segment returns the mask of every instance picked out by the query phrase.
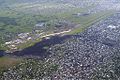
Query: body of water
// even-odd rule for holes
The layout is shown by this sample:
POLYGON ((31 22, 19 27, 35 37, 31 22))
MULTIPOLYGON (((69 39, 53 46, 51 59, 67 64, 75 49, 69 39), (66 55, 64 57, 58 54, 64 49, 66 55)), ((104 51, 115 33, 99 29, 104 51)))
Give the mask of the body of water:
POLYGON ((47 47, 48 48, 56 44, 60 44, 65 40, 73 36, 70 35, 66 35, 62 36, 53 36, 49 38, 51 39, 44 39, 41 41, 30 47, 24 49, 20 51, 18 51, 11 53, 7 53, 13 56, 22 57, 37 57, 44 58, 51 54, 51 53, 47 51, 47 47))

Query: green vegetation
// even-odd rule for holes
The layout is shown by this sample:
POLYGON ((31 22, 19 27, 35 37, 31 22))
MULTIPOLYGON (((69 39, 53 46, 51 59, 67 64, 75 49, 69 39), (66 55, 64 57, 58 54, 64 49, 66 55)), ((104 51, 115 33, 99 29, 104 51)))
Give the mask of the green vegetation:
POLYGON ((76 26, 79 26, 68 34, 75 34, 83 31, 87 28, 93 24, 97 24, 97 22, 101 21, 99 20, 104 20, 105 19, 116 12, 113 11, 103 11, 105 12, 101 12, 93 14, 89 16, 83 18, 83 17, 76 21, 81 21, 78 23, 81 23, 76 26))
POLYGON ((28 47, 34 46, 34 45, 42 40, 41 38, 36 39, 38 40, 33 41, 29 41, 24 44, 19 45, 18 48, 18 49, 22 50, 20 49, 24 49, 28 47))
MULTIPOLYGON (((37 78, 41 79, 46 76, 46 77, 49 76, 47 77, 52 76, 52 75, 56 70, 57 72, 58 66, 58 65, 48 61, 48 62, 36 59, 25 59, 24 61, 17 65, 13 67, 8 70, 6 70, 6 72, 9 71, 13 71, 16 75, 20 75, 21 77, 21 79, 26 79, 24 80, 28 79, 32 79, 37 78)), ((2 75, 0 75, 0 78, 2 78, 2 75)))
MULTIPOLYGON (((67 34, 75 34, 83 31, 90 26, 95 23, 97 24, 97 22, 99 22, 101 20, 105 19, 111 15, 115 13, 115 12, 110 10, 110 11, 99 12, 97 13, 91 14, 87 16, 81 16, 77 18, 73 17, 72 13, 73 14, 83 12, 86 10, 84 9, 77 9, 73 10, 73 11, 68 13, 68 12, 63 13, 59 14, 57 14, 55 15, 57 19, 61 19, 65 18, 66 20, 70 20, 70 21, 75 23, 79 25, 77 25, 78 27, 74 29, 74 30, 67 34)), ((28 44, 30 45, 34 45, 34 42, 33 44, 31 43, 28 44)), ((35 43, 41 41, 39 40, 35 42, 35 43)))
MULTIPOLYGON (((90 13, 89 15, 85 16, 76 16, 73 14, 82 13, 88 13, 89 9, 96 7, 96 5, 91 5, 80 8, 76 7, 75 6, 68 3, 69 4, 59 3, 55 3, 49 2, 45 3, 20 3, 23 1, 18 1, 14 0, 10 1, 6 0, 1 2, 6 3, 7 1, 7 4, 1 5, 5 8, 0 8, 0 50, 7 50, 7 48, 3 45, 6 41, 10 41, 16 39, 18 34, 21 33, 27 32, 31 32, 35 29, 35 25, 41 21, 46 21, 47 26, 45 28, 45 32, 49 33, 53 32, 55 28, 55 24, 59 21, 63 21, 64 20, 73 23, 77 25, 77 28, 71 32, 69 33, 72 34, 77 33, 82 31, 89 26, 96 22, 100 21, 102 19, 107 17, 113 13, 112 11, 105 11, 99 12, 99 11, 95 13, 90 13), (9 6, 4 6, 7 5, 9 6)), ((40 40, 42 39, 40 39, 32 43, 29 42, 23 45, 20 45, 21 50, 22 49, 32 45, 40 40)), ((26 0, 25 2, 30 2, 26 0)))
POLYGON ((4 56, 6 57, 0 57, 0 70, 0 74, 3 74, 1 72, 2 72, 7 69, 16 65, 22 61, 19 57, 19 59, 8 57, 4 56))
POLYGON ((36 24, 41 21, 46 21, 52 26, 51 24, 53 23, 51 21, 57 18, 57 17, 50 16, 50 14, 48 15, 43 15, 41 14, 37 15, 39 14, 26 13, 21 11, 17 11, 13 9, 9 8, 4 8, 6 9, 0 9, 0 49, 2 50, 6 48, 1 44, 3 44, 7 41, 8 41, 12 40, 16 38, 17 34, 24 32, 32 32, 32 31, 34 28, 35 24, 36 24))
MULTIPOLYGON (((48 26, 46 29, 47 32, 52 32, 50 31, 54 30, 55 25, 53 25, 56 21, 60 20, 64 20, 77 24, 81 25, 77 28, 78 29, 72 31, 70 34, 76 33, 81 31, 87 27, 98 21, 99 21, 104 18, 105 18, 111 14, 110 12, 109 14, 110 11, 99 12, 91 14, 90 14, 87 16, 80 16, 76 17, 76 16, 72 14, 81 13, 86 13, 87 9, 90 9, 88 8, 76 8, 72 9, 66 12, 63 12, 49 15, 45 15, 39 14, 39 15, 28 13, 30 14, 25 14, 22 12, 15 11, 11 11, 7 10, 1 11, 0 16, 0 32, 1 30, 0 35, 1 40, 0 43, 2 44, 6 41, 9 41, 16 38, 17 36, 17 34, 24 32, 32 32, 32 31, 34 28, 35 24, 36 24, 41 21, 46 21, 46 23, 48 26)), ((27 42, 24 47, 24 45, 20 45, 23 46, 19 48, 25 48, 27 44, 27 42)), ((4 49, 6 48, 2 45, 0 47, 1 47, 0 49, 4 49)), ((29 45, 33 45, 32 43, 29 45)), ((37 42, 39 41, 34 41, 37 42)))

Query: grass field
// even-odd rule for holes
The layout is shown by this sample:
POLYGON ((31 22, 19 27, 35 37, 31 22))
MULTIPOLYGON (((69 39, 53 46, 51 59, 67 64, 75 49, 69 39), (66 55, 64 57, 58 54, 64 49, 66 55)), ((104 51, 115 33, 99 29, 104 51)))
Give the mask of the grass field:
POLYGON ((2 71, 12 67, 16 65, 22 61, 20 58, 16 59, 17 58, 5 57, 0 57, 0 75, 2 71))
MULTIPOLYGON (((71 34, 73 33, 77 33, 84 29, 85 28, 98 21, 102 19, 102 18, 106 18, 106 16, 108 16, 112 13, 109 13, 110 11, 99 12, 90 14, 86 16, 79 16, 77 17, 72 14, 82 13, 86 13, 91 9, 95 7, 95 4, 94 6, 90 6, 79 8, 74 6, 70 4, 65 4, 59 3, 61 4, 55 3, 43 3, 39 4, 33 3, 22 3, 20 4, 16 4, 12 5, 7 8, 3 9, 0 8, 0 50, 5 50, 5 47, 1 44, 3 44, 7 41, 9 41, 15 39, 19 33, 30 32, 32 31, 35 25, 36 24, 40 21, 46 21, 46 24, 49 24, 47 31, 47 32, 51 32, 51 29, 54 29, 55 25, 53 25, 54 23, 60 20, 62 21, 64 20, 68 21, 72 23, 76 23, 74 24, 79 25, 77 29, 72 31, 71 34)), ((27 44, 22 45, 22 49, 23 48, 27 47, 27 44)), ((39 41, 34 41, 37 42, 39 41)), ((32 45, 34 44, 29 44, 32 45)))
POLYGON ((114 11, 103 11, 105 12, 101 12, 94 14, 90 15, 92 16, 87 17, 86 16, 84 20, 86 21, 83 21, 79 20, 80 22, 79 21, 80 24, 76 25, 79 27, 75 29, 68 34, 74 34, 79 33, 83 31, 87 28, 91 26, 92 24, 96 24, 101 20, 103 20, 115 13, 114 11))

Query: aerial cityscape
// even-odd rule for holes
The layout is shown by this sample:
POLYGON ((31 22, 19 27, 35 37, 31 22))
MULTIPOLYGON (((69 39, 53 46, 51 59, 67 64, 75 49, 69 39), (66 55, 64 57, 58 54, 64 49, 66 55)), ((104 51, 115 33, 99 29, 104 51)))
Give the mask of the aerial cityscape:
POLYGON ((0 0, 0 80, 120 80, 120 0, 0 0))

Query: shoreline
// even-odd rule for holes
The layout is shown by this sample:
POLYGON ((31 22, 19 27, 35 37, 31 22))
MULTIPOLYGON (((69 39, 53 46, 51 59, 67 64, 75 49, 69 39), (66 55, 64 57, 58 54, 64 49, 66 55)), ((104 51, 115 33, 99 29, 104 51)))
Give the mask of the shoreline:
MULTIPOLYGON (((39 43, 44 40, 50 39, 51 37, 58 36, 65 36, 66 34, 64 33, 68 33, 72 31, 71 29, 64 31, 50 34, 37 38, 42 40, 34 43, 33 42, 34 45, 26 47, 22 49, 18 49, 14 50, 10 49, 12 50, 6 50, 5 52, 9 54, 11 53, 11 54, 18 51, 18 52, 30 47, 34 46, 35 44, 39 43)), ((25 42, 25 44, 26 44, 26 43, 25 42)))

